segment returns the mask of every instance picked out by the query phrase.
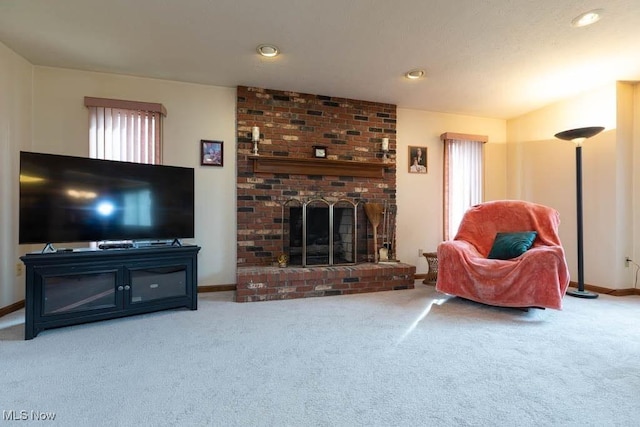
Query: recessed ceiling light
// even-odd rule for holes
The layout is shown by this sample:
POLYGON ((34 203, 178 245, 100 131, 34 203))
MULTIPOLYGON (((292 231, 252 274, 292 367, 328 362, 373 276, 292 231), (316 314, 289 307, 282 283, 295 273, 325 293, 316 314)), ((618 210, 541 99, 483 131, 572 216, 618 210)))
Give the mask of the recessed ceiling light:
POLYGON ((405 77, 409 79, 414 80, 422 78, 426 75, 425 71, 420 69, 415 69, 409 71, 405 73, 405 77))
POLYGON ((257 52, 261 55, 265 57, 274 57, 278 55, 279 53, 279 49, 274 45, 266 44, 262 44, 257 47, 257 52))
POLYGON ((582 27, 590 25, 600 20, 604 9, 595 9, 584 13, 574 18, 571 23, 573 27, 582 27))

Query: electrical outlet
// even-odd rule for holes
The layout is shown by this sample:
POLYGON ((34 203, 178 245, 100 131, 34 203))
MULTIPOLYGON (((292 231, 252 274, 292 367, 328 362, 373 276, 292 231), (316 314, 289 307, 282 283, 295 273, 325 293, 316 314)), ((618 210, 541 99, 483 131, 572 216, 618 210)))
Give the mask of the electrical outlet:
POLYGON ((625 259, 625 267, 629 267, 629 264, 632 260, 627 256, 625 259))
POLYGON ((21 262, 17 262, 15 267, 16 277, 18 277, 22 275, 23 273, 23 265, 21 262))
POLYGON ((422 257, 423 255, 423 249, 418 249, 418 257, 422 257))

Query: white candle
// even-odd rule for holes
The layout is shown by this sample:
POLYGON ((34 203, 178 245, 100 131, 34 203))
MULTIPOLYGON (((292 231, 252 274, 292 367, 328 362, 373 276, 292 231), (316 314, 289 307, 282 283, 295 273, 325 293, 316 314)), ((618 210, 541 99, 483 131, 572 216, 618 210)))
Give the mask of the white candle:
POLYGON ((252 128, 252 140, 255 141, 259 141, 260 137, 260 132, 259 127, 255 126, 253 127, 252 128))
POLYGON ((389 138, 382 138, 382 150, 384 151, 388 151, 389 149, 389 138))

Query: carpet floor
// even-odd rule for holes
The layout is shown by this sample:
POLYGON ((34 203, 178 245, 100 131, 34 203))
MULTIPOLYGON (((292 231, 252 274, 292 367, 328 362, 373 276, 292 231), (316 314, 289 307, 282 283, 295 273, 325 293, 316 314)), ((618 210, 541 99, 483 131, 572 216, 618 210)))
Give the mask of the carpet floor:
POLYGON ((414 290, 241 304, 233 302, 233 292, 200 294, 198 311, 175 310, 44 331, 31 341, 24 341, 24 310, 0 317, 0 426, 12 417, 32 420, 53 414, 56 419, 46 424, 65 426, 171 426, 176 425, 265 426, 636 426, 640 417, 640 296, 614 297, 603 295, 594 301, 565 297, 563 311, 533 309, 528 312, 487 306, 443 295, 417 281, 414 290))

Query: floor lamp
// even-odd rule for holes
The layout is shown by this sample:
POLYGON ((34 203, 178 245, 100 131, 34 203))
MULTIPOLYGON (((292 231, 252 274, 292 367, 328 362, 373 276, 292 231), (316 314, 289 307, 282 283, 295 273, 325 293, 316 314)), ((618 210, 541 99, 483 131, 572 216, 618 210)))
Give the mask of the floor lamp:
POLYGON ((577 205, 577 232, 578 242, 577 250, 578 272, 578 290, 568 290, 566 294, 576 297, 593 299, 598 297, 598 293, 589 292, 584 289, 583 241, 583 223, 582 200, 582 142, 589 138, 594 136, 603 131, 605 127, 585 127, 565 131, 555 134, 555 137, 564 140, 573 141, 576 145, 576 183, 577 205))

